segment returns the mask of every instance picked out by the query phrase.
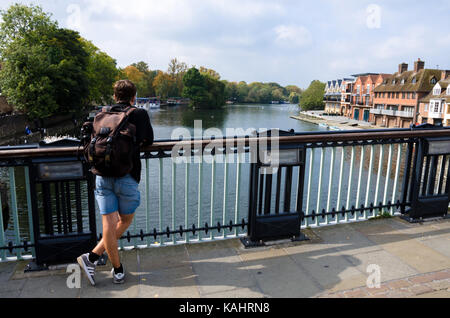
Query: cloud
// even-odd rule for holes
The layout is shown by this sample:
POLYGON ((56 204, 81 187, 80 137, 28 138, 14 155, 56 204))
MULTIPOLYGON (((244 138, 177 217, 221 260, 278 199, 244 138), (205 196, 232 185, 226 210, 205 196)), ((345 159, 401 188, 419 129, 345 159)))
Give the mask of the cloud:
POLYGON ((276 40, 275 38, 276 43, 282 46, 289 47, 304 47, 309 46, 312 42, 312 36, 309 30, 303 26, 293 25, 280 25, 276 27, 275 26, 274 31, 276 35, 276 40))
MULTIPOLYGON (((431 7, 428 2, 413 2, 405 6, 404 1, 317 0, 312 1, 275 0, 114 0, 20 0, 21 3, 32 3, 41 5, 46 12, 51 12, 61 26, 78 30, 80 34, 117 60, 119 66, 123 67, 141 60, 148 62, 152 69, 166 69, 171 58, 176 57, 189 65, 203 65, 217 70, 224 79, 235 81, 274 81, 284 85, 293 84, 305 87, 314 79, 327 80, 361 72, 393 72, 401 61, 411 62, 420 56, 430 65, 438 64, 449 69, 447 52, 450 47, 447 12, 450 4, 449 0, 441 0, 431 7), (370 28, 367 21, 374 21, 373 11, 368 10, 372 2, 380 5, 380 28, 370 28)), ((18 0, 0 0, 0 8, 5 9, 18 0)))

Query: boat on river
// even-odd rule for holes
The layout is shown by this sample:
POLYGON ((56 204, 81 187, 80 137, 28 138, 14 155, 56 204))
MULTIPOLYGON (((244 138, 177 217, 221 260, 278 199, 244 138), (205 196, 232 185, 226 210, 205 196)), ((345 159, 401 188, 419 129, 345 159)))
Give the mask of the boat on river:
POLYGON ((138 108, 144 109, 148 111, 149 111, 152 109, 159 109, 161 106, 161 102, 159 98, 137 98, 136 101, 136 105, 134 105, 138 108))

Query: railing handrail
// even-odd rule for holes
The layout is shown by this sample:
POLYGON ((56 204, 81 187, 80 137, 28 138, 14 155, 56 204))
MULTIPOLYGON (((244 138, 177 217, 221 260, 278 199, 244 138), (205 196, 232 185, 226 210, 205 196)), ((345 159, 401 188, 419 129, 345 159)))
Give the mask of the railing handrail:
MULTIPOLYGON (((396 129, 356 130, 342 131, 310 132, 293 133, 293 136, 267 137, 225 137, 218 139, 197 139, 193 138, 189 140, 160 140, 156 141, 150 146, 141 149, 142 153, 151 152, 168 151, 172 150, 174 146, 185 147, 200 148, 204 149, 208 146, 215 147, 224 147, 249 146, 257 142, 277 142, 280 144, 307 143, 338 142, 361 140, 381 140, 426 137, 450 137, 450 127, 443 127, 440 129, 412 129, 408 128, 396 129)), ((80 147, 51 147, 40 148, 0 150, 0 159, 35 158, 53 156, 83 156, 81 145, 80 147)))

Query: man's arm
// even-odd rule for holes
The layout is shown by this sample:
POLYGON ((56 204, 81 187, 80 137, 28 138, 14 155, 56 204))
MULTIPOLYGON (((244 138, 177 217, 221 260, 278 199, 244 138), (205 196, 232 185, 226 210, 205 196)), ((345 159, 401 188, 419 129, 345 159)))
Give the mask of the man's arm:
POLYGON ((138 117, 137 138, 139 143, 141 147, 146 146, 153 144, 154 140, 154 134, 150 119, 147 111, 143 110, 142 111, 138 113, 138 117))

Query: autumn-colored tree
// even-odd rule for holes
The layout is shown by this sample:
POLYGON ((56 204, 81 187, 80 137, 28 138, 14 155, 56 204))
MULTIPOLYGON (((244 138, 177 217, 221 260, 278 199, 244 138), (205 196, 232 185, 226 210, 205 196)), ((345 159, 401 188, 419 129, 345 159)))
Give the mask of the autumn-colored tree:
POLYGON ((131 66, 127 66, 123 71, 126 77, 131 81, 135 83, 137 83, 141 81, 144 75, 141 71, 139 71, 135 66, 129 65, 131 66))
POLYGON ((157 96, 161 98, 166 98, 170 97, 171 90, 172 90, 175 85, 175 80, 168 74, 161 71, 159 71, 154 80, 153 83, 154 88, 157 96))
POLYGON ((188 68, 187 64, 183 62, 180 62, 175 58, 170 61, 168 69, 168 73, 174 81, 175 84, 171 92, 171 95, 176 96, 181 96, 184 88, 183 78, 188 68))
POLYGON ((202 67, 199 68, 199 72, 203 75, 207 75, 216 80, 220 80, 221 77, 219 73, 214 70, 206 68, 202 66, 202 67))

